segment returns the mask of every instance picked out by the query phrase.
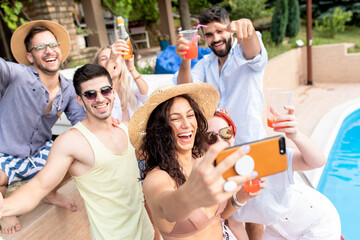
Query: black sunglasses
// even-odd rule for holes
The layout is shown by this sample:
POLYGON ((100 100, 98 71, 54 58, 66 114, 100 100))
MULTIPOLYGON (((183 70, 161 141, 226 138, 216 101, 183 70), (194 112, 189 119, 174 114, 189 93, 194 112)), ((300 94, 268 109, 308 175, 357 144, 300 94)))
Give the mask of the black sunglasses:
POLYGON ((210 145, 211 145, 217 142, 217 136, 219 135, 224 141, 228 140, 232 138, 234 134, 233 135, 233 130, 231 126, 230 126, 223 128, 219 129, 218 133, 212 132, 207 132, 206 135, 206 142, 210 145))
POLYGON ((90 90, 86 91, 82 94, 81 95, 85 96, 87 99, 91 101, 96 99, 97 97, 97 92, 99 92, 103 95, 101 96, 107 97, 111 95, 112 91, 113 88, 110 86, 101 87, 99 91, 94 90, 90 90))

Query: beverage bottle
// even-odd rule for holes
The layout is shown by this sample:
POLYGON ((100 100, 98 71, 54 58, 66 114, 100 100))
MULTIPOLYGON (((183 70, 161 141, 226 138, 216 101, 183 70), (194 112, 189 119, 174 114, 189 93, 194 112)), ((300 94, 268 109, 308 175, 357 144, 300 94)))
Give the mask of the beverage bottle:
POLYGON ((129 35, 126 30, 124 23, 124 21, 122 17, 117 17, 117 23, 119 31, 119 38, 125 41, 126 41, 127 44, 129 48, 129 52, 125 55, 123 55, 124 60, 125 59, 129 59, 133 57, 133 54, 130 39, 129 35))

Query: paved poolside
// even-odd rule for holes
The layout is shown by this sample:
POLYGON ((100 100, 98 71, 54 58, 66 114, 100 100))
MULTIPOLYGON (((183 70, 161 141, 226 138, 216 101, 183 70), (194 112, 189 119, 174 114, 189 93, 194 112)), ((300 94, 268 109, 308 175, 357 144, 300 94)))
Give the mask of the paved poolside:
MULTIPOLYGON (((295 111, 298 121, 299 130, 308 136, 310 136, 315 127, 321 118, 329 111, 333 108, 343 103, 360 97, 360 78, 358 83, 354 84, 354 83, 349 84, 343 83, 316 83, 313 85, 305 85, 297 87, 294 91, 292 97, 292 104, 296 107, 295 111)), ((265 128, 269 135, 273 135, 271 129, 267 127, 265 128)), ((263 117, 263 122, 266 123, 266 115, 264 112, 263 117)))

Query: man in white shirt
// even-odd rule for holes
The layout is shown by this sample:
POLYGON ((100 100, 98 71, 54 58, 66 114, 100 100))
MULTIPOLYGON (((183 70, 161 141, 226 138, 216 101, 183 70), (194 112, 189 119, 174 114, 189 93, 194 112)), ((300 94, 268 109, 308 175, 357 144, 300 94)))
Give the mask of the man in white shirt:
MULTIPOLYGON (((262 111, 264 98, 262 93, 263 87, 263 77, 265 68, 267 61, 267 52, 261 40, 261 34, 255 31, 254 27, 251 21, 247 19, 241 19, 230 22, 229 16, 225 9, 216 6, 205 9, 199 17, 200 24, 208 26, 202 28, 204 39, 208 46, 212 49, 212 53, 206 56, 197 63, 193 69, 191 69, 191 60, 185 59, 183 50, 189 49, 186 45, 186 40, 179 34, 176 47, 176 53, 183 59, 178 73, 174 77, 174 82, 180 84, 190 82, 206 82, 215 86, 220 91, 220 97, 219 108, 223 108, 228 110, 240 134, 236 135, 235 144, 238 144, 266 137, 262 122, 262 111), (236 39, 233 37, 236 32, 236 39)), ((198 41, 201 36, 197 36, 198 41)))

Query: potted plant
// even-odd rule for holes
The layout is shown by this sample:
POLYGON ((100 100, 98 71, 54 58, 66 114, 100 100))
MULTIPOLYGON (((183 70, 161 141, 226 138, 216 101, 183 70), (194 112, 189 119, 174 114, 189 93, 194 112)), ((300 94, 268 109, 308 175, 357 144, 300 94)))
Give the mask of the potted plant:
POLYGON ((169 44, 168 39, 169 41, 169 35, 167 34, 161 34, 159 31, 158 35, 158 39, 160 43, 160 45, 161 51, 165 50, 168 46, 169 44))

